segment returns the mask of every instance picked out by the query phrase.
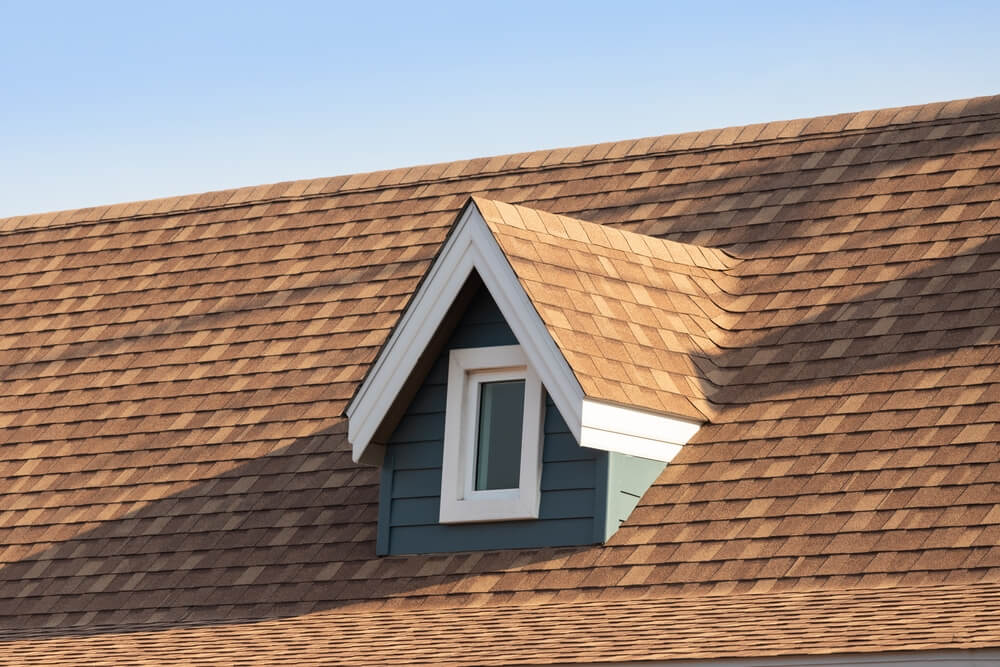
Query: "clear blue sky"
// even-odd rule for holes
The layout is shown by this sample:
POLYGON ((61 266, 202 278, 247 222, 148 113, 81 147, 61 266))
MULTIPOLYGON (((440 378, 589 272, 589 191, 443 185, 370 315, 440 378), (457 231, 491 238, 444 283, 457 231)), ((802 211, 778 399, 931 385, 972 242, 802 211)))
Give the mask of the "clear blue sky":
POLYGON ((1000 89, 1000 2, 582 2, 337 3, 333 2, 58 2, 0 1, 0 216, 85 206, 511 152, 998 93, 1000 89))

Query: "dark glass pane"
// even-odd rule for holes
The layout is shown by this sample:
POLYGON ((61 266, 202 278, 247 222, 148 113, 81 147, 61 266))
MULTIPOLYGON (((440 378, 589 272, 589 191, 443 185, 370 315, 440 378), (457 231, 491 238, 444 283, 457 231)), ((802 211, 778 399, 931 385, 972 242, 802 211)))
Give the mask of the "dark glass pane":
POLYGON ((480 385, 479 419, 476 458, 476 490, 510 489, 519 487, 519 477, 525 384, 524 380, 484 383, 480 385))

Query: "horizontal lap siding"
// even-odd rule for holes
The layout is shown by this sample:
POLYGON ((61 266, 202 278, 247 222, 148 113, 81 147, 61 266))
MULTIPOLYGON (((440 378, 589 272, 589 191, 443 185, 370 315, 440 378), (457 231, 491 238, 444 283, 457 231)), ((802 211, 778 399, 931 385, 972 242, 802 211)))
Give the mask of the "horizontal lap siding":
POLYGON ((382 481, 392 487, 383 491, 382 498, 391 503, 389 511, 380 513, 388 525, 379 527, 380 532, 387 531, 384 549, 393 554, 575 545, 593 543, 595 503, 595 479, 598 472, 597 458, 604 455, 580 448, 550 399, 546 395, 545 408, 540 516, 537 520, 442 525, 438 523, 439 513, 448 355, 450 349, 518 344, 488 292, 482 290, 475 297, 389 440, 386 459, 387 469, 382 481))

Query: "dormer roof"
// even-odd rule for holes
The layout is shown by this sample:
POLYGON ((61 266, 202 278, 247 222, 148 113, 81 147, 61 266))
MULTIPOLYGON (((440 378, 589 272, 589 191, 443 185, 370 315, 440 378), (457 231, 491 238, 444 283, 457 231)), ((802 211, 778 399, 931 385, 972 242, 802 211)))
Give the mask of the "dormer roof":
POLYGON ((475 270, 493 296, 576 438, 586 446, 616 449, 609 441, 625 441, 616 450, 668 461, 712 414, 711 396, 722 371, 714 365, 727 330, 738 316, 727 309, 737 294, 738 280, 727 273, 740 263, 724 251, 664 240, 529 208, 473 196, 458 217, 452 232, 347 410, 354 460, 378 461, 381 454, 368 449, 394 405, 467 278, 475 270), (612 421, 630 424, 649 418, 665 435, 662 450, 642 442, 655 439, 648 428, 607 436, 612 421))
POLYGON ((713 361, 719 355, 728 329, 738 318, 731 305, 738 293, 738 279, 727 273, 741 262, 723 250, 661 239, 520 206, 474 197, 473 201, 492 232, 519 281, 588 398, 704 422, 712 416, 711 398, 721 372, 713 361))

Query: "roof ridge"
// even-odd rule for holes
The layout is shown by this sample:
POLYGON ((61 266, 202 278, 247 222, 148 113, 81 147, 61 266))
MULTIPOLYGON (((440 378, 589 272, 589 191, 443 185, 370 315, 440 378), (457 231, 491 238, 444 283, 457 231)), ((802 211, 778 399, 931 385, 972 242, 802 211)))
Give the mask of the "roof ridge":
POLYGON ((890 127, 901 129, 926 126, 976 117, 1000 117, 1000 94, 938 102, 734 126, 616 141, 411 166, 392 169, 282 182, 97 206, 0 218, 0 235, 43 229, 57 229, 82 225, 311 199, 345 193, 366 192, 396 186, 416 186, 429 183, 454 181, 476 176, 535 172, 550 169, 685 153, 713 151, 740 145, 764 145, 880 131, 890 127), (469 171, 478 162, 480 168, 469 171))
MULTIPOLYGON (((736 255, 726 249, 699 245, 650 235, 626 229, 606 226, 564 213, 555 213, 521 204, 515 204, 479 195, 473 195, 469 198, 477 203, 485 202, 489 205, 512 208, 519 211, 526 211, 539 216, 556 219, 564 223, 569 222, 590 226, 601 227, 606 234, 610 232, 628 239, 642 240, 638 247, 630 245, 630 252, 682 265, 723 272, 730 271, 747 260, 736 255), (699 261, 699 253, 708 256, 714 256, 724 263, 723 267, 711 266, 704 262, 699 261), (667 257, 651 252, 643 252, 642 244, 658 246, 667 249, 667 257), (684 250, 680 255, 669 252, 669 249, 684 250)), ((501 215, 503 224, 510 226, 515 222, 501 215)), ((561 238, 572 239, 571 235, 565 233, 561 238)))

